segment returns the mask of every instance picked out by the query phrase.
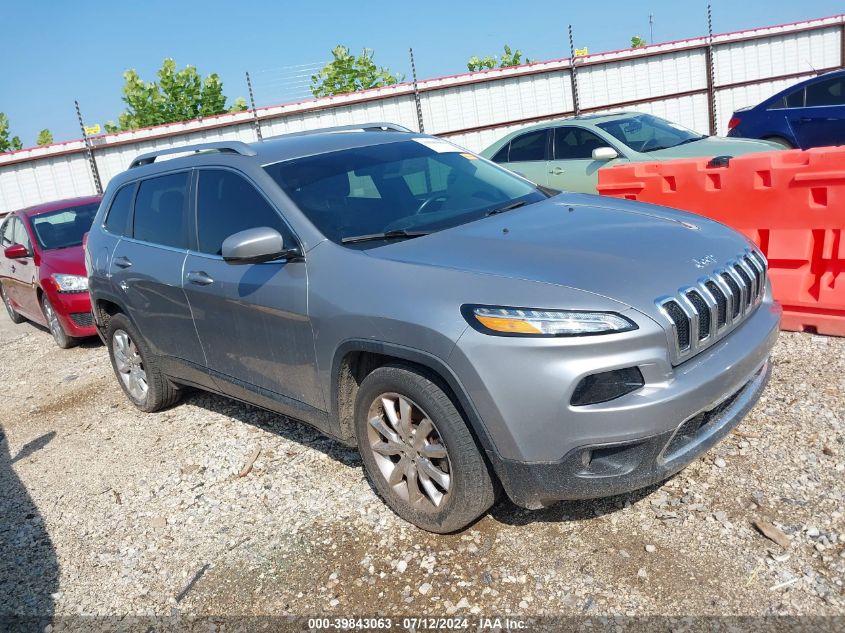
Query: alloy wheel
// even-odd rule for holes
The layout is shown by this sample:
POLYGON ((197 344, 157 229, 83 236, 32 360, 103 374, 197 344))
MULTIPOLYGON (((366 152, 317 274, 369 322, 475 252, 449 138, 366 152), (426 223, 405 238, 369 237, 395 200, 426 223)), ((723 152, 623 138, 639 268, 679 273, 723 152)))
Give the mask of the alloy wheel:
POLYGON ((449 497, 452 484, 452 469, 447 450, 434 423, 422 408, 408 398, 396 393, 384 393, 373 401, 368 412, 368 434, 369 446, 380 472, 397 495, 416 509, 431 512, 439 511, 449 497))
POLYGON ((146 399, 148 388, 147 378, 142 359, 136 345, 125 331, 119 329, 114 332, 113 339, 113 353, 115 364, 120 378, 130 396, 141 403, 146 399))
POLYGON ((43 305, 44 312, 47 320, 49 329, 52 335, 57 341, 61 340, 64 335, 64 333, 59 322, 57 315, 49 302, 45 298, 43 305))

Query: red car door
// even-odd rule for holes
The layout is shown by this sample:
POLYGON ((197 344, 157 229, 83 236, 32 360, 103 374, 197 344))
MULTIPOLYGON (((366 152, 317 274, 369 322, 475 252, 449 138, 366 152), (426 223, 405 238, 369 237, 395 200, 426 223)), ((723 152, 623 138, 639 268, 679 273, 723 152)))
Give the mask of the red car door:
POLYGON ((0 284, 2 284, 5 291, 11 299, 10 260, 7 259, 4 254, 5 249, 13 244, 13 216, 8 216, 0 225, 0 284))
POLYGON ((17 310, 27 316, 43 322, 43 316, 38 302, 36 289, 37 285, 37 271, 33 255, 33 249, 29 235, 20 217, 12 217, 12 243, 26 246, 29 256, 22 258, 10 259, 6 258, 6 264, 8 268, 8 286, 5 280, 4 285, 17 310))

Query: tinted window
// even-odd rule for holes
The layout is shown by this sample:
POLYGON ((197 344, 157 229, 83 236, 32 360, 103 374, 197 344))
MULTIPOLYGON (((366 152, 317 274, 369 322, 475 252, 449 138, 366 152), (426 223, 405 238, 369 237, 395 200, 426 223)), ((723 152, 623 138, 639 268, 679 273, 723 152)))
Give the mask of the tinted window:
POLYGON ((541 131, 530 132, 517 137, 511 141, 508 157, 508 162, 542 161, 546 159, 546 148, 547 130, 539 130, 541 131))
POLYGON ((806 86, 806 107, 819 106, 826 106, 841 105, 845 104, 845 79, 841 78, 833 78, 806 86))
POLYGON ((31 253, 31 244, 30 239, 22 220, 18 218, 14 223, 13 243, 24 245, 31 253))
POLYGON ((498 163, 503 163, 508 162, 510 143, 507 143, 493 156, 492 161, 498 163))
POLYGON ((14 217, 10 217, 5 222, 0 233, 0 245, 4 248, 13 245, 14 217))
MULTIPOLYGON (((420 138, 341 150, 282 162, 264 167, 269 174, 322 233, 334 241, 395 230, 435 231, 482 218, 490 211, 517 202, 528 204, 547 198, 530 183, 495 165, 444 141, 420 138)), ((374 246, 384 245, 378 242, 366 242, 374 246)))
POLYGON ((188 171, 144 180, 140 184, 135 204, 133 235, 136 239, 162 245, 180 248, 187 248, 186 226, 184 220, 184 211, 188 185, 188 171))
POLYGON ((117 235, 127 235, 130 233, 129 228, 129 221, 131 209, 135 191, 135 184, 131 184, 120 189, 115 196, 109 209, 105 224, 105 228, 110 232, 117 235))
POLYGON ((37 240, 43 249, 55 249, 82 245, 84 234, 89 231, 98 208, 97 203, 67 208, 30 217, 30 221, 37 240))
POLYGON ((555 129, 554 154, 556 160, 585 159, 592 159, 592 151, 597 148, 602 147, 606 147, 609 145, 591 132, 578 127, 560 127, 555 129))
POLYGON ((768 107, 769 109, 773 109, 796 108, 803 107, 804 103, 804 89, 801 88, 781 98, 768 107))
POLYGON ((288 239, 281 218, 255 187, 238 174, 225 170, 203 170, 199 172, 197 211, 197 225, 198 247, 200 252, 218 255, 222 255, 222 243, 227 237, 244 230, 260 227, 269 227, 275 229, 288 239))

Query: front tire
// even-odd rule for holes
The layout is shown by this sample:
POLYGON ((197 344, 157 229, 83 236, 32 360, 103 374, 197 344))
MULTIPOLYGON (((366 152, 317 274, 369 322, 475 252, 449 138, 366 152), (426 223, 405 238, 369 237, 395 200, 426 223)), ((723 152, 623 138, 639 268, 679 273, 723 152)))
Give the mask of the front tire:
POLYGON ((146 343, 130 320, 124 315, 119 313, 110 317, 106 333, 109 354, 113 369, 120 385, 129 400, 140 410, 146 412, 155 412, 173 405, 179 400, 181 392, 162 372, 157 358, 149 349, 146 343))
POLYGON ((48 328, 56 343, 62 349, 67 349, 77 345, 77 340, 69 335, 65 332, 51 303, 45 294, 41 298, 41 305, 43 313, 47 322, 48 328))
POLYGON ((463 418, 436 378, 400 363, 378 367, 362 381, 356 398, 355 411, 355 431, 365 469, 376 490, 389 507, 403 519, 425 530, 436 533, 448 533, 464 528, 488 510, 495 501, 494 485, 489 470, 463 418))
POLYGON ((25 319, 24 317, 17 313, 12 305, 9 297, 7 296, 5 288, 0 283, 0 296, 5 306, 10 319, 13 323, 18 324, 22 323, 25 319))

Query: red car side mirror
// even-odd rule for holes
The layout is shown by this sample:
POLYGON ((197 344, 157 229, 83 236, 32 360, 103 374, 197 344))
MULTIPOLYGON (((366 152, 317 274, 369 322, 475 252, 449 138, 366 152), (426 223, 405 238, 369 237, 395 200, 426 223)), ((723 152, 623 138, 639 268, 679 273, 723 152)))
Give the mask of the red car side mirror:
POLYGON ((4 252, 5 257, 11 259, 19 259, 28 257, 29 255, 28 249, 22 244, 13 244, 5 249, 4 252))

